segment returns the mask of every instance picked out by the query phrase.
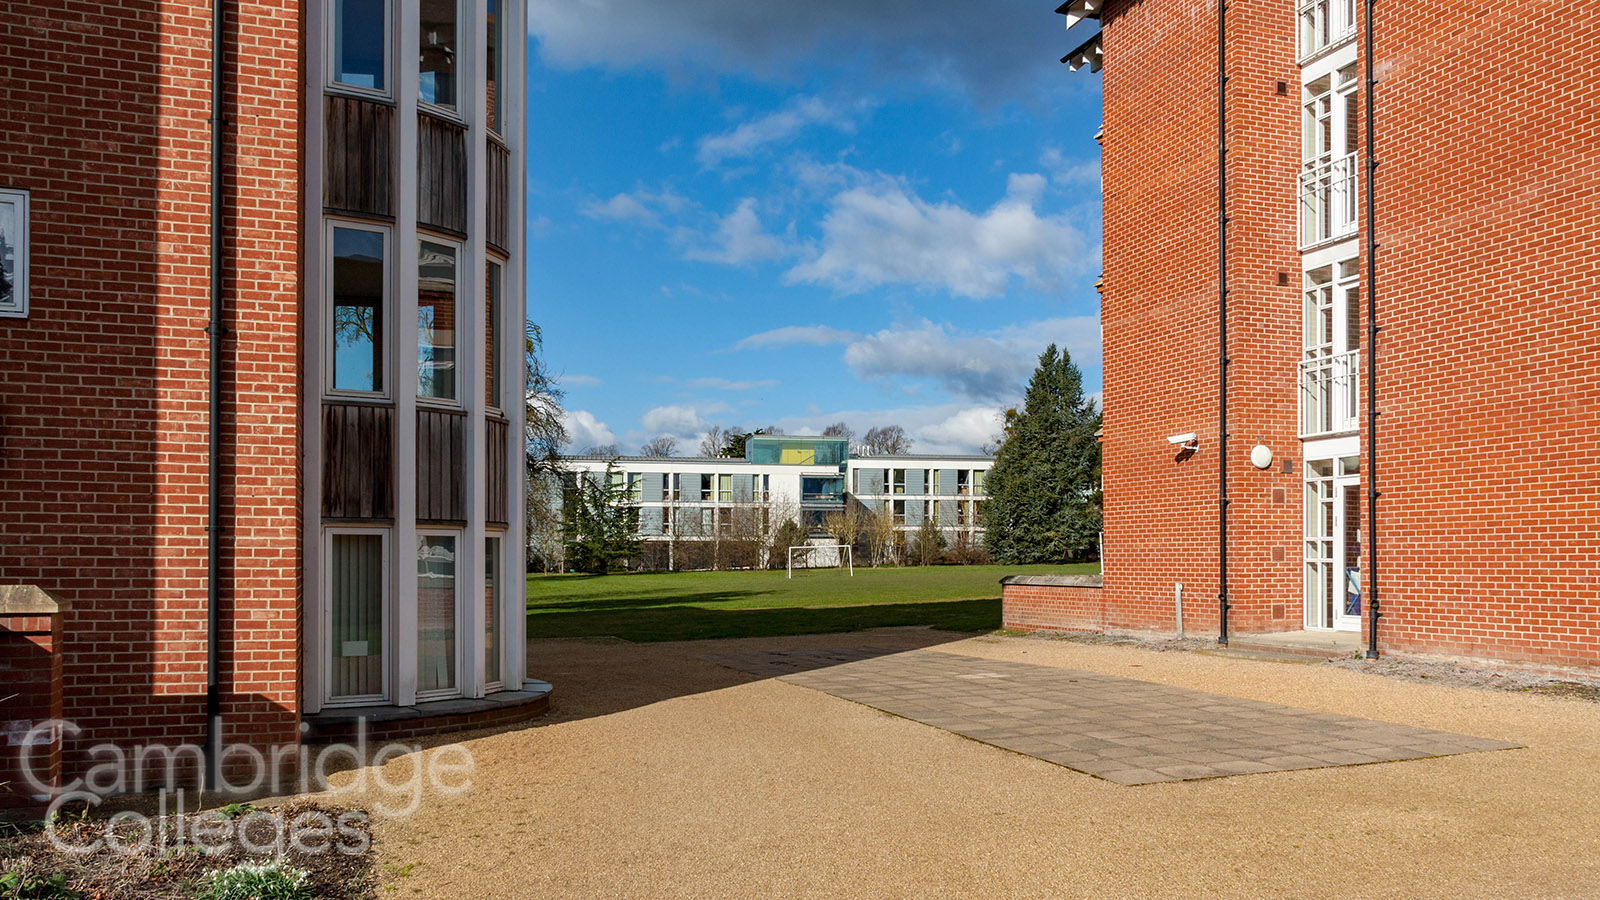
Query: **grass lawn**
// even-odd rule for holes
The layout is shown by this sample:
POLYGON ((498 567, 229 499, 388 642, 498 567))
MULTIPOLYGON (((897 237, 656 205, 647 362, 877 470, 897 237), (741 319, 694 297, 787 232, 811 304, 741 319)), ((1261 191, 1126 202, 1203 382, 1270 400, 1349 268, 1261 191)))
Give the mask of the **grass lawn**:
POLYGON ((529 576, 527 583, 530 638, 614 636, 633 641, 664 641, 839 632, 889 626, 924 625, 950 631, 987 631, 1000 627, 1000 578, 1009 574, 1094 574, 1099 564, 1043 566, 953 566, 857 569, 853 578, 836 569, 811 570, 787 580, 783 571, 755 571, 529 576))

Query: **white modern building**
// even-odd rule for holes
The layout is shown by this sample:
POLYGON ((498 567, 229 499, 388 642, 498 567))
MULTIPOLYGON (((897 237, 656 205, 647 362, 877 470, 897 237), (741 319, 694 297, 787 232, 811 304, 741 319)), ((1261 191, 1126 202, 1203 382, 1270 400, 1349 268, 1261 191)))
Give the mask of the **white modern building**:
POLYGON ((565 459, 570 471, 601 479, 610 468, 612 478, 629 486, 628 496, 640 508, 639 535, 649 557, 652 544, 665 545, 730 541, 768 532, 782 523, 775 516, 797 519, 820 544, 831 540, 823 524, 828 515, 852 508, 888 518, 894 532, 917 531, 928 518, 938 525, 949 545, 981 543, 985 479, 994 457, 930 454, 851 457, 846 438, 775 435, 750 437, 745 458, 637 457, 578 456, 565 459))

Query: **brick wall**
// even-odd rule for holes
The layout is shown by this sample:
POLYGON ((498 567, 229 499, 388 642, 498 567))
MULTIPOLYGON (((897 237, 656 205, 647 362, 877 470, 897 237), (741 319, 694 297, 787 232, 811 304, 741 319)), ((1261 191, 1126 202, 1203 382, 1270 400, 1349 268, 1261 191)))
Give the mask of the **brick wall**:
POLYGON ((1463 19, 1456 3, 1426 0, 1400 8, 1379 4, 1376 20, 1379 268, 1379 455, 1382 645, 1389 648, 1455 652, 1563 664, 1600 665, 1600 471, 1597 467, 1600 337, 1600 84, 1593 75, 1600 44, 1600 22, 1561 4, 1517 0, 1495 12, 1515 28, 1484 28, 1463 19))
MULTIPOLYGON (((1217 29, 1215 4, 1204 0, 1149 0, 1109 4, 1104 14, 1104 278, 1102 295, 1105 365, 1104 485, 1107 625, 1114 627, 1173 629, 1175 584, 1184 584, 1186 628, 1216 630, 1218 579, 1217 29), (1196 431, 1200 451, 1181 456, 1166 437, 1196 431)), ((1229 453, 1231 628, 1246 632, 1299 625, 1299 471, 1257 470, 1247 462, 1251 446, 1265 443, 1281 458, 1297 457, 1295 365, 1299 350, 1300 307, 1294 180, 1298 165, 1298 72, 1294 64, 1293 2, 1272 0, 1229 7, 1228 42, 1230 444, 1229 453)))
MULTIPOLYGON (((208 231, 210 4, 91 3, 84 0, 0 0, 9 35, 0 75, 8 85, 10 121, 0 140, 0 183, 32 191, 31 312, 27 319, 0 319, 0 357, 9 387, 0 404, 0 581, 35 583, 71 601, 65 624, 65 715, 86 729, 75 749, 100 741, 198 740, 205 680, 208 231)), ((224 681, 230 740, 292 741, 297 724, 299 568, 297 429, 298 377, 300 20, 299 0, 250 0, 230 5, 228 204, 224 410, 224 681)))
POLYGON ((1024 631, 1105 631, 1107 626, 1107 609, 1100 578, 1089 576, 1013 576, 1002 580, 1002 627, 1009 630, 1024 631))
MULTIPOLYGON (((1600 476, 1594 464, 1600 335, 1600 86, 1589 71, 1600 43, 1600 24, 1556 4, 1517 0, 1502 18, 1516 28, 1485 29, 1442 0, 1377 11, 1379 300, 1379 542, 1383 611, 1381 648, 1459 653, 1562 665, 1600 665, 1600 476)), ((1183 582, 1190 629, 1216 628, 1216 12, 1213 0, 1112 2, 1104 13, 1105 381, 1106 602, 1108 627, 1171 627, 1173 582, 1183 582), (1201 451, 1188 461, 1174 461, 1165 435, 1198 431, 1201 451)), ((1294 419, 1300 266, 1295 246, 1294 174, 1299 154, 1298 73, 1292 54, 1294 3, 1274 0, 1229 9, 1230 349, 1230 570, 1236 631, 1300 628, 1301 471, 1294 419), (1255 442, 1296 463, 1294 474, 1255 471, 1245 459, 1255 442)), ((1370 596, 1371 557, 1362 563, 1370 596)), ((1363 288, 1371 270, 1363 245, 1363 288)))
POLYGON ((6 810, 35 809, 41 805, 33 783, 48 786, 60 784, 62 750, 59 730, 39 731, 41 724, 61 718, 63 693, 62 614, 52 609, 8 609, 0 596, 0 814, 6 810))

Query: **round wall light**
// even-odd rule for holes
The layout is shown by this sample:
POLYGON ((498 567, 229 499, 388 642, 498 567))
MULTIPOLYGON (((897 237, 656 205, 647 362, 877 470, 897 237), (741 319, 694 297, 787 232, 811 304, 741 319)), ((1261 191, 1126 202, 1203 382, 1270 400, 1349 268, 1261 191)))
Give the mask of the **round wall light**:
POLYGON ((1264 445, 1258 444, 1251 450, 1250 457, 1251 462, 1257 469, 1265 470, 1271 466, 1273 459, 1273 454, 1270 448, 1264 445))

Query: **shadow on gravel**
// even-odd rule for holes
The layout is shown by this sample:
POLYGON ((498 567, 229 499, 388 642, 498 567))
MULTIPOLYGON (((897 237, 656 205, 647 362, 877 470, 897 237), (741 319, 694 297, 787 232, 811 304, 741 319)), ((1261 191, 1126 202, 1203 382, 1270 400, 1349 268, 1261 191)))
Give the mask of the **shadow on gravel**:
MULTIPOLYGON (((811 608, 704 609, 690 606, 626 608, 648 600, 608 601, 594 604, 597 608, 574 612, 537 612, 528 618, 529 639, 611 636, 634 642, 652 642, 837 633, 885 627, 924 626, 944 631, 985 632, 998 628, 1001 622, 1001 604, 998 598, 987 599, 811 608)), ((573 605, 564 603, 561 609, 571 609, 573 605)), ((697 595, 684 599, 704 600, 697 595)))

